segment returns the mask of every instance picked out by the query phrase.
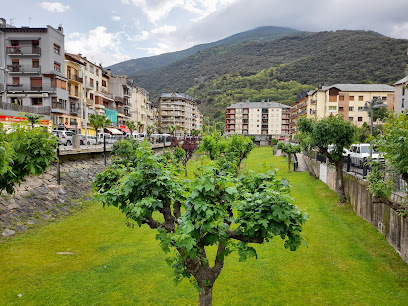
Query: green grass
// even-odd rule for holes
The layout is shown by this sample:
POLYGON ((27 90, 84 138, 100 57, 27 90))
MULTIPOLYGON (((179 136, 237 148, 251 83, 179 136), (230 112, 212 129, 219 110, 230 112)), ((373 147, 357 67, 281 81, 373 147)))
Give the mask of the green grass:
MULTIPOLYGON (((214 305, 307 305, 311 304, 368 305, 408 305, 408 267, 377 231, 369 224, 355 215, 350 206, 337 206, 337 196, 326 185, 304 173, 287 173, 287 163, 285 158, 271 156, 271 148, 263 147, 255 150, 246 162, 247 168, 262 172, 261 162, 273 163, 275 167, 280 169, 279 173, 289 179, 292 185, 292 194, 296 199, 297 205, 309 214, 310 218, 305 227, 305 231, 308 247, 302 247, 294 253, 285 249, 279 237, 264 245, 257 246, 258 258, 239 263, 237 254, 229 255, 214 288, 214 305)), ((101 204, 89 202, 83 210, 61 220, 19 235, 0 244, 0 305, 43 305, 47 304, 70 305, 98 304, 127 305, 196 305, 198 300, 196 291, 187 280, 176 286, 172 279, 172 270, 165 262, 165 257, 155 239, 155 232, 145 227, 132 229, 125 226, 126 220, 115 208, 103 209, 101 204), (57 255, 56 252, 71 252, 75 255, 57 255)), ((189 165, 189 176, 192 172, 193 165, 189 165)))

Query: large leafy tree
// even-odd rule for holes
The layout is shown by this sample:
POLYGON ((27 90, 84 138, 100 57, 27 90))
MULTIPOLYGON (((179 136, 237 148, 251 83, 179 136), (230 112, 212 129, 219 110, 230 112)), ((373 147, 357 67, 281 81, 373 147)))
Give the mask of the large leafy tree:
POLYGON ((379 150, 385 153, 384 157, 389 160, 394 169, 401 174, 404 181, 408 183, 408 114, 406 113, 396 115, 392 116, 388 119, 384 125, 383 134, 378 137, 376 141, 379 150))
POLYGON ((23 114, 28 122, 31 124, 31 128, 34 128, 34 125, 39 123, 41 118, 45 117, 44 116, 39 114, 27 113, 23 113, 23 114))
MULTIPOLYGON (((109 125, 111 122, 105 115, 92 114, 89 119, 89 122, 92 127, 95 128, 96 132, 96 137, 97 139, 98 140, 98 129, 102 129, 109 125)), ((97 143, 99 142, 97 140, 97 143)))
POLYGON ((221 169, 218 162, 207 159, 197 171, 194 180, 181 180, 165 157, 156 155, 144 144, 133 147, 136 151, 128 158, 118 159, 111 167, 98 175, 93 185, 104 205, 117 207, 130 219, 134 221, 140 226, 144 224, 157 231, 156 239, 160 241, 161 249, 170 255, 167 262, 173 267, 176 281, 188 278, 195 284, 199 292, 199 305, 212 305, 212 289, 224 265, 226 256, 237 250, 241 262, 251 256, 258 256, 252 243, 262 244, 277 236, 285 240, 284 247, 294 251, 303 243, 302 226, 308 217, 293 205, 293 200, 289 195, 288 182, 284 179, 279 179, 274 171, 255 175, 244 174, 237 177, 231 172, 221 169))
POLYGON ((21 183, 26 175, 40 175, 54 160, 54 152, 57 142, 56 137, 41 128, 34 128, 28 129, 25 125, 15 126, 12 132, 6 133, 0 125, 0 193, 4 190, 9 193, 13 193, 16 184, 21 183))
POLYGON ((349 148, 353 142, 355 135, 356 127, 349 121, 345 120, 339 116, 332 116, 331 116, 313 121, 309 119, 302 119, 302 123, 298 126, 301 133, 302 133, 307 137, 301 137, 301 139, 308 139, 310 147, 318 147, 320 153, 335 162, 336 169, 336 184, 340 202, 345 202, 345 196, 343 180, 343 154, 344 148, 349 148), (328 151, 329 145, 334 145, 332 150, 328 151))

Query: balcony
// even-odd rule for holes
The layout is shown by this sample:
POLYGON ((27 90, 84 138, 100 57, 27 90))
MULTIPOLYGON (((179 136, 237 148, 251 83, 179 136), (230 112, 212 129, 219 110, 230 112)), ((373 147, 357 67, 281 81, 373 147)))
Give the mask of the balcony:
POLYGON ((67 113, 67 105, 66 101, 53 101, 52 104, 52 111, 55 112, 60 112, 67 113))
POLYGON ((14 92, 55 92, 56 88, 52 86, 50 85, 52 84, 33 85, 27 84, 7 84, 7 91, 14 92))
POLYGON ((114 99, 116 103, 117 102, 122 104, 125 104, 125 99, 121 97, 117 96, 116 95, 114 99))
POLYGON ((311 101, 311 105, 316 105, 317 104, 317 100, 313 99, 311 101))
POLYGON ((70 104, 70 114, 74 116, 78 116, 79 115, 81 111, 78 104, 70 104))
POLYGON ((106 98, 111 99, 113 100, 114 98, 113 99, 113 94, 111 93, 107 90, 103 88, 102 87, 101 91, 106 98))
POLYGON ((34 106, 26 106, 10 103, 0 102, 0 109, 20 112, 24 112, 38 114, 49 115, 51 110, 52 109, 48 106, 32 107, 34 106))
POLYGON ((89 98, 86 98, 86 105, 89 106, 93 106, 94 105, 94 101, 89 98))
POLYGON ((83 81, 83 78, 80 78, 78 75, 72 74, 68 76, 68 78, 70 81, 74 81, 80 83, 84 82, 83 81))
POLYGON ((41 73, 41 68, 40 66, 36 67, 25 66, 21 65, 7 65, 7 69, 8 68, 10 72, 9 72, 10 74, 21 73, 32 74, 36 74, 41 73))
POLYGON ((89 89, 93 89, 94 87, 94 83, 87 82, 86 84, 86 88, 89 89))
POLYGON ((9 46, 7 47, 6 48, 6 53, 9 55, 41 55, 41 48, 38 46, 9 46))

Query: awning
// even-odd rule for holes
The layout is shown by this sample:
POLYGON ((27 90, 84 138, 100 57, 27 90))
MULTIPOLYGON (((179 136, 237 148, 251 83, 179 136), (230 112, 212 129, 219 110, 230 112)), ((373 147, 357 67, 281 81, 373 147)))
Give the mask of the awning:
POLYGON ((109 132, 115 135, 123 135, 123 133, 118 130, 119 129, 113 128, 106 128, 109 132))
POLYGON ((123 132, 128 133, 130 133, 130 130, 125 126, 120 126, 120 128, 123 132))

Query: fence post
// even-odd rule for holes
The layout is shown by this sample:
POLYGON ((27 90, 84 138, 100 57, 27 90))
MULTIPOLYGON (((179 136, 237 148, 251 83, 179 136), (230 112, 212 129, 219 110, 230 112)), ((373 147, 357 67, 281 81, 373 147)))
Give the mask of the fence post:
POLYGON ((347 172, 350 172, 351 166, 351 160, 350 155, 347 155, 347 172))
POLYGON ((103 149, 104 159, 104 163, 105 167, 107 165, 106 156, 106 145, 105 134, 103 137, 103 149))
POLYGON ((363 160, 363 177, 365 178, 367 175, 367 161, 365 157, 363 160))
POLYGON ((59 145, 57 145, 57 184, 60 185, 60 156, 59 145))

